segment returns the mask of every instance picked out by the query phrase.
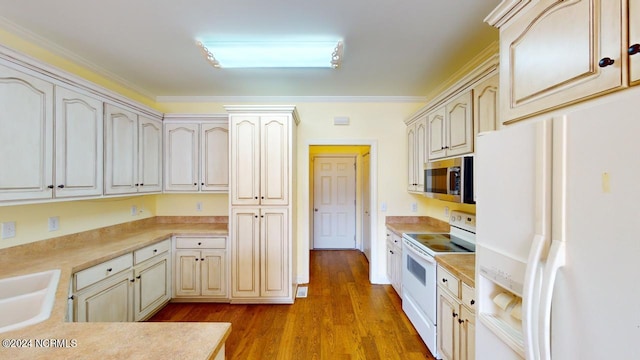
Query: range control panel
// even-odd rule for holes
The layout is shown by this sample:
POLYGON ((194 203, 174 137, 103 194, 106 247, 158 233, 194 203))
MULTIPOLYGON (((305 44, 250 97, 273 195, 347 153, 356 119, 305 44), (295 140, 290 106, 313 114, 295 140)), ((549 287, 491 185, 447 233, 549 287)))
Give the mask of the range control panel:
POLYGON ((455 210, 451 212, 449 222, 451 226, 455 226, 466 230, 475 233, 476 229, 476 215, 474 214, 464 212, 455 210))

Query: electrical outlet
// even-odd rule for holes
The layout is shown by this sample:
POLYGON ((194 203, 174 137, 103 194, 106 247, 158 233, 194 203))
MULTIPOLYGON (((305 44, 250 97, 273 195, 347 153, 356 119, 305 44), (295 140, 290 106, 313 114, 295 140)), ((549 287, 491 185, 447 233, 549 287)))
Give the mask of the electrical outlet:
POLYGON ((15 221, 10 221, 12 222, 3 222, 1 231, 2 237, 3 239, 12 238, 16 236, 16 225, 15 221))
POLYGON ((137 214, 137 206, 135 205, 134 204, 131 208, 131 214, 132 216, 136 216, 137 214))
POLYGON ((48 230, 51 231, 55 231, 59 230, 59 217, 57 216, 53 216, 55 217, 49 217, 48 222, 48 230))
POLYGON ((199 212, 203 210, 203 203, 201 202, 197 202, 196 205, 196 210, 199 212))
POLYGON ((382 202, 381 205, 381 212, 386 212, 387 210, 387 204, 386 202, 382 202))
POLYGON ((417 212, 417 202, 416 204, 415 202, 411 204, 411 211, 413 212, 417 212))
POLYGON ((444 216, 447 217, 449 216, 449 207, 444 207, 444 216))

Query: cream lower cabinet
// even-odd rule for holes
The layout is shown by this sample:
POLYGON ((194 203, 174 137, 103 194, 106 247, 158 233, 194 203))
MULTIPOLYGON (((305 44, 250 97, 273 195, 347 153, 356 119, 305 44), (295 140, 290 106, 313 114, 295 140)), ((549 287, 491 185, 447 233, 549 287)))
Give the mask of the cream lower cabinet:
POLYGON ((73 283, 74 292, 73 296, 74 320, 78 322, 121 322, 140 321, 149 317, 167 303, 171 297, 170 285, 171 278, 170 255, 171 243, 168 239, 163 241, 107 261, 74 274, 73 283))
POLYGON ((397 294, 402 298, 402 242, 401 237, 388 229, 386 234, 387 238, 386 244, 387 258, 387 276, 397 294))
POLYGON ((288 212, 286 208, 263 208, 237 207, 232 209, 233 224, 232 259, 232 301, 241 302, 251 302, 262 299, 280 300, 284 302, 292 302, 292 289, 291 248, 289 238, 288 212))
POLYGON ((227 244, 227 237, 175 237, 174 270, 175 276, 174 295, 175 301, 197 300, 228 301, 228 275, 227 244))
POLYGON ((475 306, 474 293, 474 289, 463 283, 456 277, 449 272, 438 265, 437 270, 437 279, 438 283, 437 290, 437 340, 438 352, 443 360, 471 360, 475 359, 475 316, 474 312, 475 306))
POLYGON ((629 48, 626 50, 629 55, 630 77, 630 81, 632 85, 636 85, 640 84, 640 0, 629 0, 629 48))

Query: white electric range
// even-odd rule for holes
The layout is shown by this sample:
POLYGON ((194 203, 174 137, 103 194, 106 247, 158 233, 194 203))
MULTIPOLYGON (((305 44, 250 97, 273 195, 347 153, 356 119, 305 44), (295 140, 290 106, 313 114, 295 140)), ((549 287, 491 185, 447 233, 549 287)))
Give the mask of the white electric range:
POLYGON ((449 223, 451 227, 449 233, 403 233, 403 257, 402 288, 403 310, 410 320, 433 355, 437 358, 441 358, 437 350, 437 309, 436 288, 437 290, 435 256, 443 254, 466 253, 475 253, 475 215, 452 210, 449 223))

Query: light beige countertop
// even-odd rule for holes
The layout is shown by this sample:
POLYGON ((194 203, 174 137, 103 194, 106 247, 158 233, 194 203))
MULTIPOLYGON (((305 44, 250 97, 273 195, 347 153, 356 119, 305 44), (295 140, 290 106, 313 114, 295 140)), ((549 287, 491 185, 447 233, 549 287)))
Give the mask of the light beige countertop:
POLYGON ((448 233, 450 230, 450 225, 446 222, 427 216, 387 216, 385 220, 385 226, 396 234, 400 236, 404 233, 448 233))
POLYGON ((65 322, 68 293, 72 274, 78 271, 176 235, 228 236, 227 222, 191 223, 177 222, 188 218, 173 219, 157 217, 13 247, 0 250, 0 278, 4 278, 60 268, 61 274, 51 315, 46 321, 20 329, 0 334, 0 338, 6 346, 6 339, 23 339, 21 348, 0 346, 0 358, 6 359, 213 359, 223 345, 231 330, 231 323, 145 323, 75 323, 65 322), (47 347, 36 347, 44 339, 56 339, 47 347), (52 343, 63 347, 52 348, 52 343))
POLYGON ((450 254, 436 255, 435 258, 439 265, 440 265, 462 281, 468 285, 475 288, 475 253, 467 253, 465 254, 450 254))

